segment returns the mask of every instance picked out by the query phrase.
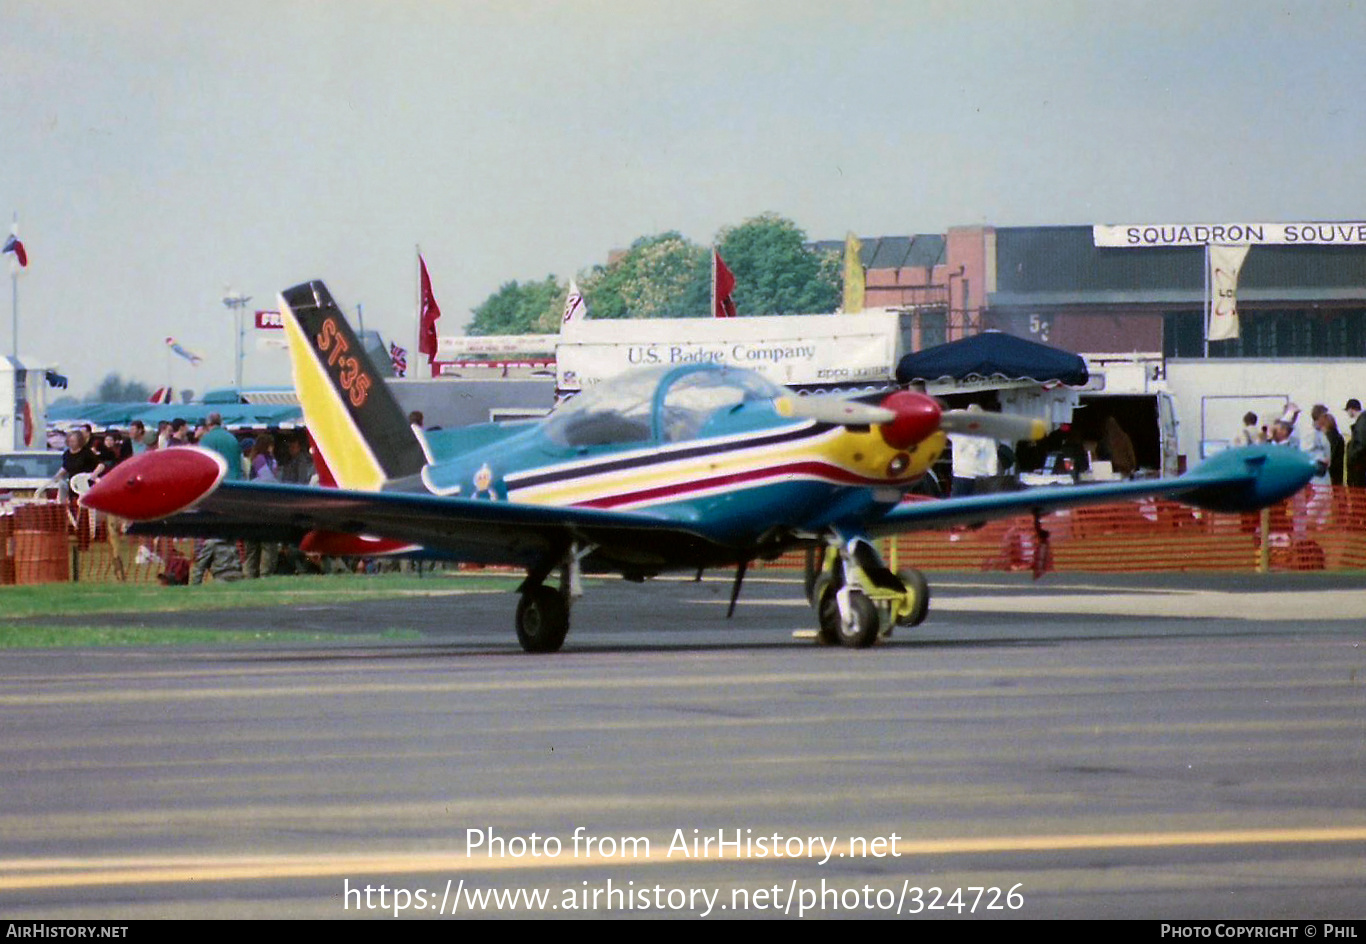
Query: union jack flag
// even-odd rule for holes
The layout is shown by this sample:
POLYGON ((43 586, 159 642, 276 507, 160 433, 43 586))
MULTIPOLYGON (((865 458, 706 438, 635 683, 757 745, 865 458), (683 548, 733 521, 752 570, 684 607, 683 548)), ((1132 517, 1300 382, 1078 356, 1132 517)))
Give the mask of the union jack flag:
POLYGON ((406 359, 407 354, 406 350, 395 343, 391 342, 390 347, 390 353, 395 376, 401 378, 406 377, 407 362, 406 359))
POLYGON ((17 238, 17 226, 16 231, 11 234, 6 240, 0 254, 13 254, 20 268, 27 267, 28 263, 27 253, 24 244, 17 238))

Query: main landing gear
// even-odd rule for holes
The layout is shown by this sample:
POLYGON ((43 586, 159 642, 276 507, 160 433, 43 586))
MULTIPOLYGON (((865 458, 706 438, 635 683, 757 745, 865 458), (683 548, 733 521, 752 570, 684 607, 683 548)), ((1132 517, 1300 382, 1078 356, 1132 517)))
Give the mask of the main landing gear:
POLYGON ((558 589, 541 584, 523 590, 516 611, 516 631, 518 640, 524 650, 533 653, 557 652, 562 646, 569 630, 570 605, 567 596, 558 589))
POLYGON ((515 626, 518 640, 524 651, 532 653, 550 653, 558 651, 562 647, 569 630, 571 601, 582 595, 579 561, 594 548, 574 545, 558 560, 551 560, 530 570, 526 579, 519 588, 520 596, 515 618, 515 626), (557 566, 559 570, 559 587, 546 586, 544 581, 557 566))
POLYGON ((910 569, 894 573, 887 568, 870 542, 862 537, 848 540, 832 535, 828 540, 820 570, 811 586, 810 600, 816 611, 818 622, 817 641, 825 645, 839 644, 861 649, 890 634, 895 626, 911 627, 922 623, 928 612, 930 595, 927 581, 918 570, 910 569))

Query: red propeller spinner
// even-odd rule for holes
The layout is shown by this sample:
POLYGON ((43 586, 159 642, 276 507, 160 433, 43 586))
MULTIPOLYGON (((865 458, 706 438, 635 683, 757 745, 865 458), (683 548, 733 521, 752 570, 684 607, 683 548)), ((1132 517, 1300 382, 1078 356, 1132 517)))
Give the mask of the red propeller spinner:
POLYGON ((927 438, 940 428, 942 412, 937 400, 925 394, 914 391, 896 391, 882 400, 881 406, 895 414, 895 418, 878 426, 886 444, 900 450, 908 449, 927 438))

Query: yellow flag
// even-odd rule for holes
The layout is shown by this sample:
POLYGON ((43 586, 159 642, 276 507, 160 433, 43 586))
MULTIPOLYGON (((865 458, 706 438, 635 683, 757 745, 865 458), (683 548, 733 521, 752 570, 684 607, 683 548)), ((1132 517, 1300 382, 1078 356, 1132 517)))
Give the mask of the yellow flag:
POLYGON ((845 249, 843 273, 844 280, 843 295, 843 312, 848 313, 861 312, 864 307, 865 285, 865 273, 860 260, 861 242, 851 231, 847 236, 845 249))

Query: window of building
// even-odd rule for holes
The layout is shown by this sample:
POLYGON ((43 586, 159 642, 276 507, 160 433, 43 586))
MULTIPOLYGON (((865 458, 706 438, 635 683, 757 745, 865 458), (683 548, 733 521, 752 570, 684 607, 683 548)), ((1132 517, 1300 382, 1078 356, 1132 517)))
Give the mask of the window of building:
MULTIPOLYGON (((1302 309, 1256 309, 1240 313, 1240 338, 1209 342, 1209 358, 1366 358, 1366 309, 1324 310, 1302 309)), ((1168 358, 1203 358, 1205 354, 1203 313, 1199 311, 1168 312, 1164 319, 1164 353, 1168 358)))
POLYGON ((946 343, 948 339, 947 335, 948 317, 946 311, 929 311, 923 310, 918 313, 920 324, 920 345, 921 349, 946 343))

